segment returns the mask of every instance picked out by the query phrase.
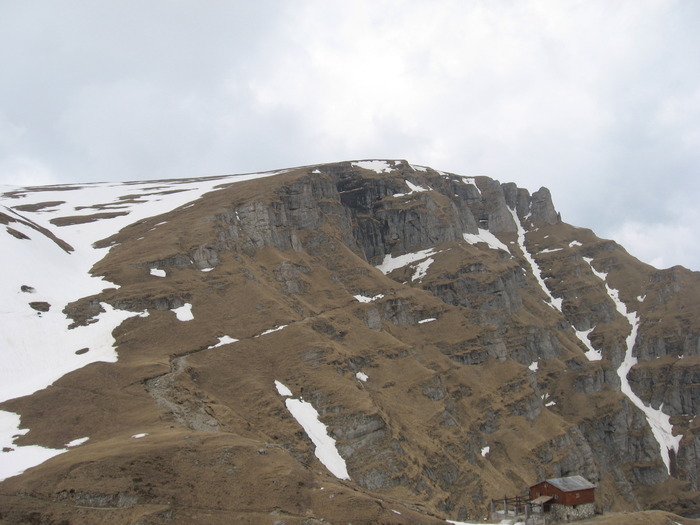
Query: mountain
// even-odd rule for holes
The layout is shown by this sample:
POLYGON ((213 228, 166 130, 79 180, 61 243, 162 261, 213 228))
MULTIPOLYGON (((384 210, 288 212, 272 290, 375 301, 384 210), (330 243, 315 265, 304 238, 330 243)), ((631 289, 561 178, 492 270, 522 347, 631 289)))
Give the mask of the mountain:
POLYGON ((661 271, 637 260, 616 243, 561 221, 546 187, 533 192, 484 177, 465 177, 395 160, 370 160, 310 166, 268 173, 187 179, 3 189, 0 213, 2 253, 0 362, 0 520, 4 523, 445 523, 444 519, 484 521, 492 498, 519 494, 542 479, 580 474, 596 485, 598 510, 622 512, 657 509, 687 516, 700 512, 699 464, 700 446, 700 273, 676 267, 661 271))

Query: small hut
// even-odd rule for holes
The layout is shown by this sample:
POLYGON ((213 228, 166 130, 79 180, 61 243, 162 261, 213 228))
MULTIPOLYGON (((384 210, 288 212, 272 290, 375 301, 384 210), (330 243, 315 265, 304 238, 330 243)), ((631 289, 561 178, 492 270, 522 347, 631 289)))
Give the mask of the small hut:
POLYGON ((549 479, 540 482, 530 487, 529 491, 531 503, 535 505, 541 505, 544 512, 549 513, 555 521, 573 521, 592 517, 595 512, 595 486, 583 477, 578 475, 569 477, 549 479))

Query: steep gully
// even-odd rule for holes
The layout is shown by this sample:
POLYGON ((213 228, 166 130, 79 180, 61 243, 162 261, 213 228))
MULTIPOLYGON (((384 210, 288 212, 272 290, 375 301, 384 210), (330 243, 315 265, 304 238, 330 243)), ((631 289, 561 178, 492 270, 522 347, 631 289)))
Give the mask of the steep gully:
MULTIPOLYGON (((591 258, 584 258, 595 275, 603 281, 608 295, 615 305, 617 311, 629 322, 631 329, 626 341, 625 357, 617 370, 621 383, 621 392, 638 408, 643 412, 653 435, 659 446, 661 457, 670 476, 672 472, 672 458, 678 451, 682 435, 673 436, 673 427, 670 422, 670 416, 662 411, 663 405, 656 409, 644 403, 633 391, 628 380, 628 374, 630 370, 639 361, 632 355, 637 336, 639 321, 638 313, 628 311, 627 306, 619 299, 619 291, 610 287, 606 282, 607 274, 598 271, 593 267, 591 258)), ((532 273, 549 300, 549 304, 561 313, 563 298, 554 298, 543 280, 540 267, 525 247, 525 231, 515 209, 509 208, 517 227, 518 243, 524 257, 530 266, 532 273)), ((580 340, 590 351, 585 353, 590 360, 599 359, 600 353, 595 350, 587 339, 587 335, 592 329, 585 332, 579 331, 572 327, 580 340)))

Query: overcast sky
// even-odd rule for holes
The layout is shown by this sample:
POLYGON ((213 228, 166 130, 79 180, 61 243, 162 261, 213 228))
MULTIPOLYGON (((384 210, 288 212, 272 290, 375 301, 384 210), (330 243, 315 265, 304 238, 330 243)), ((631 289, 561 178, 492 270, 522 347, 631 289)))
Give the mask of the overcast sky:
POLYGON ((694 0, 508 1, 257 0, 235 1, 66 1, 0 0, 0 184, 33 185, 51 183, 201 176, 266 170, 325 162, 369 158, 397 158, 465 175, 485 175, 529 189, 549 188, 563 220, 619 242, 634 255, 660 268, 679 264, 700 271, 700 13, 700 2, 694 0))

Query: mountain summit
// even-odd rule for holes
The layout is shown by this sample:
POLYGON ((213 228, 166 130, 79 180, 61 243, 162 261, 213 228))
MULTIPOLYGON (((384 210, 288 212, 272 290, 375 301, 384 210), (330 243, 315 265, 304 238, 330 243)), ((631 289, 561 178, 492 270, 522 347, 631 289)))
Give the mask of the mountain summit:
POLYGON ((0 329, 0 520, 9 523, 438 523, 487 517, 491 498, 520 494, 543 479, 582 476, 595 486, 598 510, 664 509, 687 515, 699 512, 700 274, 678 267, 660 271, 633 258, 619 245, 561 221, 546 187, 533 192, 484 177, 466 177, 396 160, 364 160, 312 166, 267 173, 174 180, 5 188, 0 203, 2 263, 0 329))

